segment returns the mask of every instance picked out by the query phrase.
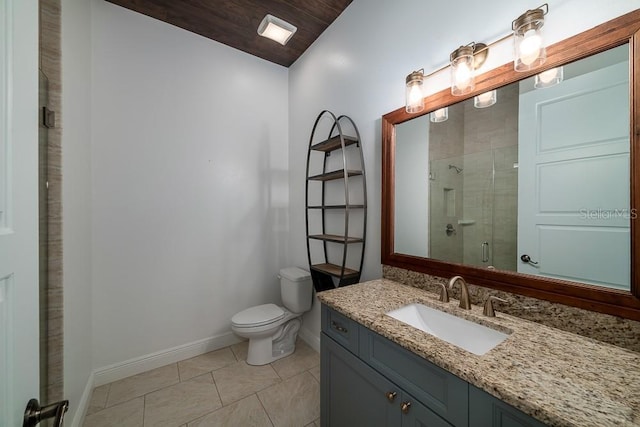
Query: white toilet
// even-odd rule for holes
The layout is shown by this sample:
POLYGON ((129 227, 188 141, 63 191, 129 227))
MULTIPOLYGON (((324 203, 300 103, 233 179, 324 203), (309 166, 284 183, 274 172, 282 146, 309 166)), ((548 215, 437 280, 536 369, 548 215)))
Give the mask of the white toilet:
POLYGON ((232 318, 232 331, 236 334, 249 340, 247 363, 251 365, 264 365, 293 353, 295 349, 295 341, 302 322, 301 315, 310 309, 312 304, 312 290, 313 286, 309 272, 296 267, 280 269, 279 275, 282 301, 284 308, 273 304, 266 304, 252 307, 235 314, 232 318))

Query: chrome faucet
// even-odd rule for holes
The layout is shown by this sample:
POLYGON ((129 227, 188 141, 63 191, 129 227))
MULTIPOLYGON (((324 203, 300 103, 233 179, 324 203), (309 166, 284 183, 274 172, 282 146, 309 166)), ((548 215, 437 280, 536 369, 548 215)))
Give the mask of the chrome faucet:
POLYGON ((465 309, 470 310, 471 308, 470 299, 467 284, 465 280, 460 276, 455 276, 450 279, 448 287, 450 289, 452 289, 454 284, 458 281, 461 283, 461 294, 459 307, 465 309))

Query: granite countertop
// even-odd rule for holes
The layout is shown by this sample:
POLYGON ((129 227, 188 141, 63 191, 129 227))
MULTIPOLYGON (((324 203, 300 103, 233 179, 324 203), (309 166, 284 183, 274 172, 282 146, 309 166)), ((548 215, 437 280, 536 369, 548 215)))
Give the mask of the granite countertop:
POLYGON ((318 293, 318 299, 323 303, 396 343, 541 421, 552 426, 640 426, 640 354, 618 347, 504 314, 497 311, 495 319, 483 316, 481 307, 473 306, 471 311, 459 309, 457 299, 447 303, 438 302, 438 296, 427 291, 384 279, 380 279, 318 293), (476 355, 385 315, 389 311, 414 302, 419 302, 510 334, 509 338, 482 356, 476 355))

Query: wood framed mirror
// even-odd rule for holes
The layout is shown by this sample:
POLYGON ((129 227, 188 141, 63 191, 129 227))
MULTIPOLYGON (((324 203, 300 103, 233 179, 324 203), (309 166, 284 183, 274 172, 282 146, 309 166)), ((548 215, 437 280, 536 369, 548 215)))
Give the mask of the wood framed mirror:
MULTIPOLYGON (((640 320, 640 228, 637 223, 635 214, 640 206, 640 117, 640 10, 636 10, 601 25, 548 47, 547 60, 543 66, 533 71, 518 73, 513 70, 513 63, 509 63, 476 77, 476 89, 465 97, 452 97, 449 88, 423 99, 425 110, 418 114, 408 114, 403 107, 382 116, 382 264, 443 277, 461 275, 471 283, 482 286, 636 320, 640 320), (628 100, 629 117, 625 124, 628 128, 628 174, 625 179, 629 182, 627 205, 630 213, 626 235, 628 251, 624 262, 629 264, 626 290, 576 280, 510 271, 496 265, 488 268, 457 261, 444 261, 440 258, 418 255, 395 244, 400 230, 396 230, 396 199, 402 196, 396 193, 397 138, 399 125, 443 108, 459 104, 476 96, 523 80, 545 71, 598 55, 616 48, 628 50, 628 100)), ((470 220, 459 220, 458 224, 468 224, 470 220)), ((454 173, 463 168, 454 165, 454 173)))

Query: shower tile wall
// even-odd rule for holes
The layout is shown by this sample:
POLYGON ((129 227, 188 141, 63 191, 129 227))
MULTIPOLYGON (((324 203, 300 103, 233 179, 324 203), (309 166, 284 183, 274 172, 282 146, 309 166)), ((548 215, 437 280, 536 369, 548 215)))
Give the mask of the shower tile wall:
POLYGON ((482 109, 475 108, 472 102, 465 102, 464 139, 465 168, 464 183, 465 197, 463 207, 464 216, 476 220, 476 224, 468 227, 476 235, 467 235, 463 263, 478 265, 490 265, 481 261, 481 243, 485 241, 489 243, 492 254, 492 265, 501 269, 516 270, 517 238, 517 170, 513 165, 517 163, 518 125, 518 107, 519 85, 509 85, 498 90, 496 105, 482 109))
POLYGON ((434 258, 476 265, 493 265, 499 268, 516 270, 517 232, 517 155, 518 85, 513 85, 498 90, 498 102, 489 108, 476 109, 471 100, 449 107, 449 119, 443 123, 433 123, 429 133, 431 168, 430 252, 434 258), (487 242, 492 255, 491 263, 482 263, 482 242, 487 242), (452 224, 457 232, 449 237, 445 232, 446 224, 452 224), (447 208, 447 198, 455 197, 455 212, 447 208), (461 168, 461 173, 449 165, 461 168))
POLYGON ((448 166, 453 164, 462 168, 464 131, 463 123, 464 119, 464 110, 462 104, 457 104, 449 107, 449 119, 443 123, 431 123, 429 134, 430 184, 429 208, 430 228, 429 234, 430 246, 430 257, 455 262, 462 262, 463 230, 457 225, 457 215, 462 212, 463 186, 462 174, 448 166), (447 224, 452 224, 456 232, 449 235, 445 232, 447 224))

